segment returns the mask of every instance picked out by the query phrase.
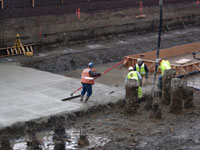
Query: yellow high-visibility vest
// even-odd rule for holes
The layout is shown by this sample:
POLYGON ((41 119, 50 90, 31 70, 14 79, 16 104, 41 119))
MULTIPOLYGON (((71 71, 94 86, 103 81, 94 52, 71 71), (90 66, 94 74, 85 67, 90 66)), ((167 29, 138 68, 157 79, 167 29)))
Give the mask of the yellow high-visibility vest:
POLYGON ((137 79, 135 80, 139 81, 137 71, 130 71, 127 76, 128 79, 137 79))
POLYGON ((136 63, 136 71, 138 71, 142 77, 143 76, 145 75, 145 67, 144 63, 139 67, 138 63, 137 65, 136 63))
POLYGON ((171 66, 169 61, 167 60, 162 60, 160 64, 161 74, 162 77, 163 75, 165 70, 167 70, 171 69, 171 66))
MULTIPOLYGON (((130 80, 134 79, 138 81, 139 83, 138 72, 136 71, 131 71, 127 74, 127 78, 130 80)), ((141 86, 139 86, 138 89, 138 98, 140 98, 144 95, 143 94, 141 86)))

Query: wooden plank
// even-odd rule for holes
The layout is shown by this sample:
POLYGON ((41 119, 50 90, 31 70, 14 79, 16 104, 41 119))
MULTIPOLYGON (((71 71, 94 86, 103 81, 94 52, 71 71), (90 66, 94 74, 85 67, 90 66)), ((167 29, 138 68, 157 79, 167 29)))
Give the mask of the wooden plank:
POLYGON ((35 0, 32 0, 32 7, 35 7, 35 0))
POLYGON ((18 52, 16 48, 14 48, 15 54, 18 54, 18 52))
POLYGON ((187 63, 191 61, 191 59, 187 59, 183 58, 184 59, 179 59, 178 61, 174 61, 176 62, 174 63, 183 64, 187 63))
POLYGON ((32 53, 33 51, 32 45, 31 44, 30 47, 32 53))
POLYGON ((148 68, 150 71, 152 67, 153 67, 154 63, 152 63, 148 68))
POLYGON ((10 55, 9 49, 7 49, 7 54, 10 55))
POLYGON ((184 69, 185 68, 179 67, 181 71, 182 70, 184 73, 185 74, 189 73, 184 69))
POLYGON ((14 55, 14 49, 12 47, 11 50, 12 55, 14 55))
POLYGON ((29 49, 27 45, 26 48, 26 52, 29 52, 29 49))
POLYGON ((199 71, 200 71, 200 68, 196 65, 194 65, 195 68, 199 71))

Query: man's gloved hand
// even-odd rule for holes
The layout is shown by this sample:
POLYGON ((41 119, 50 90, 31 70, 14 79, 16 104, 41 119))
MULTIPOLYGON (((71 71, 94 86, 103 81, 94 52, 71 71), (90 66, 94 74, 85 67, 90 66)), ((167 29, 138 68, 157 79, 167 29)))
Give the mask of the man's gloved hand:
POLYGON ((99 77, 103 74, 99 73, 99 77))

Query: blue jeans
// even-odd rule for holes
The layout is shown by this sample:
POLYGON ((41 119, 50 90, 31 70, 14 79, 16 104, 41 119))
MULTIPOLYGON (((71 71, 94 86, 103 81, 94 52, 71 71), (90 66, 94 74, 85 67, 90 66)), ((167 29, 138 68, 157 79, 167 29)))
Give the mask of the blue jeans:
POLYGON ((90 84, 82 83, 82 90, 81 95, 84 96, 87 91, 87 97, 90 97, 92 94, 92 85, 90 84))
POLYGON ((158 87, 161 91, 162 89, 162 76, 160 75, 158 79, 158 87))

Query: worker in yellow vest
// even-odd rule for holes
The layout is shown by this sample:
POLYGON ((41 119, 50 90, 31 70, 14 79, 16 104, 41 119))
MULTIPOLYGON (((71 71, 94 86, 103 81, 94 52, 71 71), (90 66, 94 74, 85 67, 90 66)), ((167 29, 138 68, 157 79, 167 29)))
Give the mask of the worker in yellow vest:
MULTIPOLYGON (((142 78, 138 71, 134 71, 134 68, 130 66, 128 69, 129 72, 126 77, 125 82, 127 82, 129 80, 136 80, 140 83, 142 79, 142 78)), ((143 95, 141 86, 139 86, 138 89, 138 97, 139 99, 142 98, 143 95)))
POLYGON ((158 79, 158 86, 161 90, 162 88, 162 77, 164 74, 165 70, 167 70, 171 69, 171 66, 169 61, 168 60, 164 60, 157 58, 159 59, 156 59, 157 68, 160 68, 161 70, 161 74, 158 79))
POLYGON ((141 58, 139 58, 138 60, 137 58, 137 63, 135 64, 134 71, 138 71, 140 74, 142 78, 141 86, 144 86, 146 82, 146 80, 148 77, 148 72, 149 72, 148 68, 141 58))
POLYGON ((82 88, 81 97, 80 101, 83 101, 84 96, 87 91, 87 95, 85 99, 85 102, 86 104, 92 94, 92 84, 93 86, 95 82, 94 81, 95 77, 97 77, 101 76, 101 74, 96 72, 96 69, 94 69, 94 65, 91 61, 88 65, 88 67, 83 70, 82 73, 81 78, 82 88))
POLYGON ((16 39, 14 44, 14 48, 18 49, 17 50, 17 54, 21 54, 21 53, 25 54, 25 50, 20 39, 20 35, 18 34, 16 34, 16 39))

